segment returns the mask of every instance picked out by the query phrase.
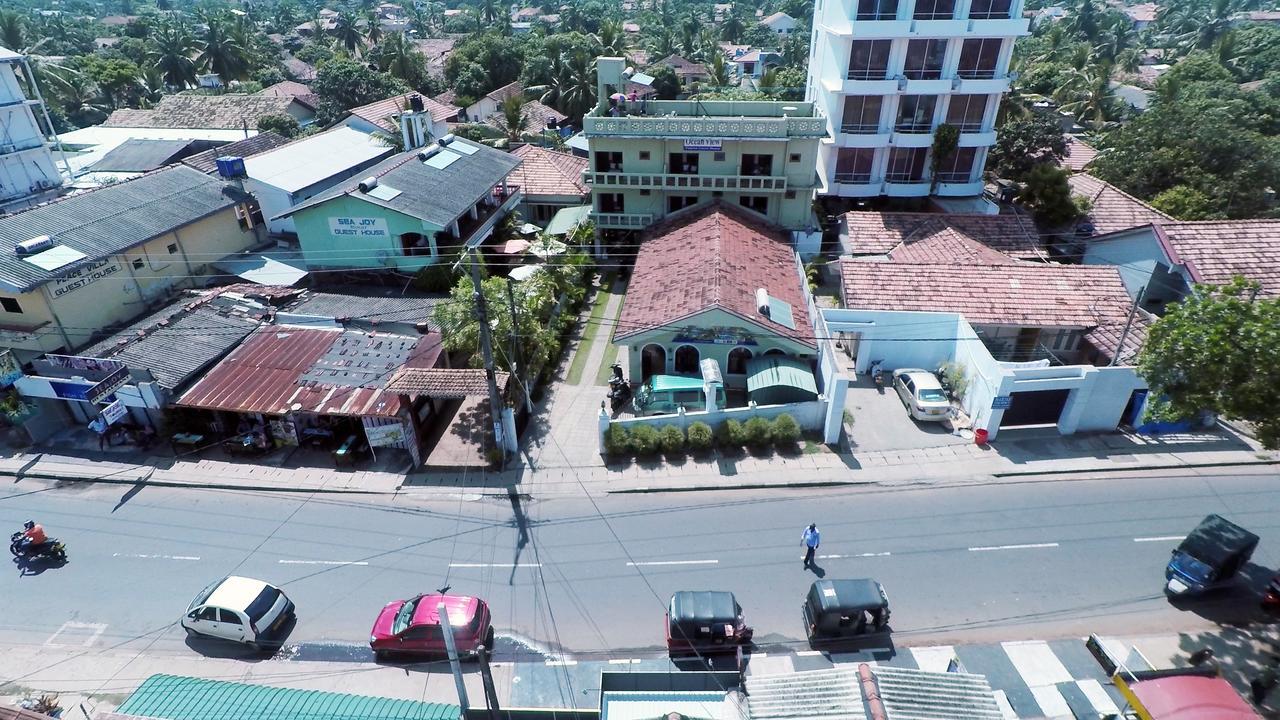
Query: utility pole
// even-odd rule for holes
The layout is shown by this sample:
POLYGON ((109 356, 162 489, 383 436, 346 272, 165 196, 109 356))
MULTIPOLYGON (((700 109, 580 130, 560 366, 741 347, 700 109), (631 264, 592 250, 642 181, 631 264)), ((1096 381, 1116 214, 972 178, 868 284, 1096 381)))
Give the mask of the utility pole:
POLYGON ((518 336, 517 309, 514 297, 514 281, 508 277, 506 287, 511 317, 511 336, 510 334, 512 368, 515 375, 517 391, 523 396, 526 411, 531 412, 531 401, 526 390, 528 389, 522 381, 525 375, 519 347, 518 336))
POLYGON ((477 654, 490 720, 500 720, 500 707, 495 685, 493 680, 490 663, 490 648, 481 644, 477 649, 477 654))
POLYGON ((491 331, 478 260, 469 256, 473 249, 469 249, 460 257, 459 262, 468 262, 470 266, 470 274, 473 284, 473 294, 476 318, 478 322, 482 356, 487 381, 491 416, 494 432, 494 437, 497 449, 502 453, 501 469, 505 469, 507 456, 505 439, 503 429, 503 419, 505 406, 497 386, 492 348, 491 331))
POLYGON ((463 716, 464 719, 469 708, 469 703, 456 646, 456 641, 446 607, 445 602, 438 602, 437 611, 455 684, 463 716))
POLYGON ((1108 366, 1115 366, 1119 358, 1123 351, 1125 341, 1130 330, 1133 319, 1144 296, 1148 286, 1143 286, 1140 290, 1132 306, 1127 318, 1115 352, 1108 366))

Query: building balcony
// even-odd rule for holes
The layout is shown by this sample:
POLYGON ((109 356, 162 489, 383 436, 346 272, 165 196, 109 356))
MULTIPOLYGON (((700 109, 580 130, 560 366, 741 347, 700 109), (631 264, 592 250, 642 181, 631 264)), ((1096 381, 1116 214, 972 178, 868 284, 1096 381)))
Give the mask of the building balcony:
POLYGON ((852 20, 847 17, 834 17, 828 22, 821 23, 821 29, 832 35, 848 39, 887 39, 910 36, 913 20, 907 19, 900 20, 895 17, 885 17, 885 19, 858 19, 852 20))
POLYGON ((651 173, 598 172, 587 170, 582 175, 584 184, 602 189, 629 188, 644 189, 677 190, 683 189, 770 192, 783 192, 787 190, 787 178, 782 176, 743 175, 727 176, 651 173))
POLYGON ((899 81, 895 78, 878 77, 866 79, 861 76, 842 79, 836 78, 827 78, 822 81, 823 88, 829 92, 853 95, 889 95, 896 94, 899 89, 899 81))
POLYGON ((521 188, 515 185, 494 186, 492 194, 493 204, 482 202, 477 206, 476 217, 472 218, 468 212, 455 220, 458 230, 457 235, 449 231, 438 232, 435 236, 437 251, 441 254, 463 246, 473 250, 488 239, 496 225, 519 205, 524 198, 521 188))
POLYGON ((931 188, 931 180, 907 175, 901 175, 887 174, 885 180, 883 191, 885 195, 892 197, 923 197, 929 195, 931 188))
POLYGON ((882 180, 875 178, 869 173, 862 174, 858 173, 836 173, 830 190, 832 194, 844 197, 873 197, 881 194, 883 184, 882 180))
POLYGON ((857 148, 863 148, 886 147, 891 142, 891 133, 889 129, 872 126, 847 125, 839 128, 835 144, 840 147, 857 148))
POLYGON ((943 19, 918 19, 911 21, 910 38, 956 38, 965 36, 968 30, 970 21, 964 19, 947 18, 943 19))
POLYGON ((903 94, 916 95, 938 95, 952 93, 953 79, 938 77, 923 77, 913 78, 904 76, 899 79, 897 88, 895 92, 899 91, 903 94))
POLYGON ((933 141, 933 129, 930 125, 916 126, 908 124, 903 124, 896 127, 890 138, 890 143, 895 147, 907 147, 911 148, 930 147, 933 141))
POLYGON ((606 229, 640 230, 651 224, 654 217, 650 214, 615 213, 592 211, 591 218, 598 229, 606 229))
POLYGON ((756 138, 822 137, 826 135, 826 120, 812 103, 776 101, 648 101, 642 105, 644 113, 619 116, 598 116, 595 110, 584 118, 584 131, 588 137, 671 137, 756 138))
POLYGON ((1010 85, 1010 80, 1007 75, 998 77, 996 71, 991 71, 961 71, 961 74, 954 78, 951 91, 956 93, 971 94, 994 94, 1007 92, 1010 85))
POLYGON ((972 131, 962 128, 958 141, 958 147, 986 147, 994 145, 996 141, 996 132, 993 130, 978 130, 972 131))
POLYGON ((973 18, 968 21, 968 33, 975 36, 988 37, 1016 37, 1029 35, 1029 18, 1000 17, 998 18, 973 18))
POLYGON ((944 197, 972 197, 981 195, 983 191, 983 182, 979 181, 969 181, 967 177, 949 177, 943 175, 937 188, 936 195, 944 197))

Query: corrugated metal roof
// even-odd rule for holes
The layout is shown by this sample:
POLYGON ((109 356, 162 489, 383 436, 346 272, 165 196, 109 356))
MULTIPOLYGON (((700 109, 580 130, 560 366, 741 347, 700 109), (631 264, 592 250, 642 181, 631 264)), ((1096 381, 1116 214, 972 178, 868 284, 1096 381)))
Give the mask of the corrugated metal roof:
MULTIPOLYGON (((888 720, 1002 720, 1002 714, 986 677, 963 673, 936 672, 877 665, 871 668, 879 697, 885 709, 888 720)), ((857 670, 852 668, 836 669, 750 677, 746 683, 751 720, 774 719, 779 720, 825 718, 832 720, 865 720, 864 696, 857 670)))
POLYGON ((457 156, 446 168, 435 168, 418 159, 418 151, 405 152, 387 159, 334 188, 323 192, 296 206, 280 217, 290 215, 340 196, 347 195, 440 226, 447 226, 483 198, 521 162, 517 156, 459 138, 454 138, 449 145, 437 152, 457 156), (382 200, 359 191, 358 184, 368 175, 403 192, 391 200, 382 200))
POLYGON ((444 296, 436 297, 374 296, 363 294, 340 294, 308 291, 296 304, 288 305, 286 309, 289 313, 312 315, 373 322, 418 324, 429 322, 435 307, 449 298, 444 296))
POLYGON ((91 166, 93 172, 145 172, 154 170, 177 161, 194 141, 190 140, 142 139, 135 138, 126 141, 110 151, 100 160, 91 166))
POLYGON ((225 156, 235 156, 246 158, 289 143, 288 139, 273 132, 267 131, 247 139, 234 142, 193 155, 182 160, 182 163, 208 174, 216 173, 216 159, 225 156))
POLYGON ((816 397, 818 393, 813 373, 805 362, 783 356, 773 355, 766 355, 750 359, 746 364, 748 393, 766 388, 777 387, 789 387, 812 394, 816 397))
POLYGON ((440 334, 434 333, 420 337, 405 363, 379 369, 374 381, 360 387, 303 380, 305 374, 330 368, 320 362, 338 341, 356 342, 348 353, 353 367, 365 372, 374 361, 367 356, 376 352, 379 342, 402 340, 403 336, 385 334, 288 326, 262 327, 203 377, 174 404, 181 406, 235 412, 253 412, 276 415, 297 411, 328 415, 395 417, 399 409, 398 394, 384 389, 392 373, 400 367, 433 367, 443 349, 440 334))
POLYGON ((26 292, 86 263, 106 258, 234 205, 235 200, 222 181, 180 164, 124 182, 65 198, 0 219, 0 286, 15 292, 26 292), (48 235, 61 244, 84 253, 87 259, 50 273, 17 257, 13 249, 20 243, 41 235, 48 235))
POLYGON ((122 714, 174 720, 346 720, 457 720, 461 715, 456 705, 308 690, 272 687, 167 675, 152 675, 117 710, 122 714))

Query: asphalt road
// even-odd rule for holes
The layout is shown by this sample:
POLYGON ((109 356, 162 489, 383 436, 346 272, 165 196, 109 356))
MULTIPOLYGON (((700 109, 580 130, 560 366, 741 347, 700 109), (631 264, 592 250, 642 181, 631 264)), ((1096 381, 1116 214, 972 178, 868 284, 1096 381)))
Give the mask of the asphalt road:
POLYGON ((1224 613, 1250 605, 1241 595, 1185 610, 1171 606, 1162 593, 1163 569, 1171 547, 1208 512, 1219 512, 1263 537, 1250 572, 1258 579, 1280 563, 1280 490, 1271 474, 1155 477, 926 489, 684 494, 613 496, 599 500, 510 501, 506 499, 444 502, 82 485, 58 487, 27 480, 0 488, 0 527, 15 530, 30 516, 68 543, 71 564, 35 575, 0 572, 0 635, 5 643, 134 648, 157 653, 221 652, 202 644, 190 646, 176 622, 197 590, 225 574, 249 575, 281 585, 298 605, 299 621, 290 639, 298 654, 362 656, 371 623, 384 602, 449 585, 455 593, 476 594, 488 600, 508 659, 534 649, 626 658, 661 648, 665 602, 676 589, 734 590, 762 646, 801 646, 800 602, 816 574, 801 567, 800 530, 811 521, 823 532, 818 565, 827 577, 874 577, 886 587, 892 606, 895 643, 909 645, 1167 632, 1207 627, 1224 613))

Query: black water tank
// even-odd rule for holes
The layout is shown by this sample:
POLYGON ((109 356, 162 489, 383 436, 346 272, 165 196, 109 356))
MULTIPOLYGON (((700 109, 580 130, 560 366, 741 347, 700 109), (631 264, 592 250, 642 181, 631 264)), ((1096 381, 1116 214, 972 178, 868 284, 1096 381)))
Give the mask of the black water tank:
POLYGON ((410 107, 413 112, 424 112, 424 104, 420 95, 414 95, 409 98, 410 107))

